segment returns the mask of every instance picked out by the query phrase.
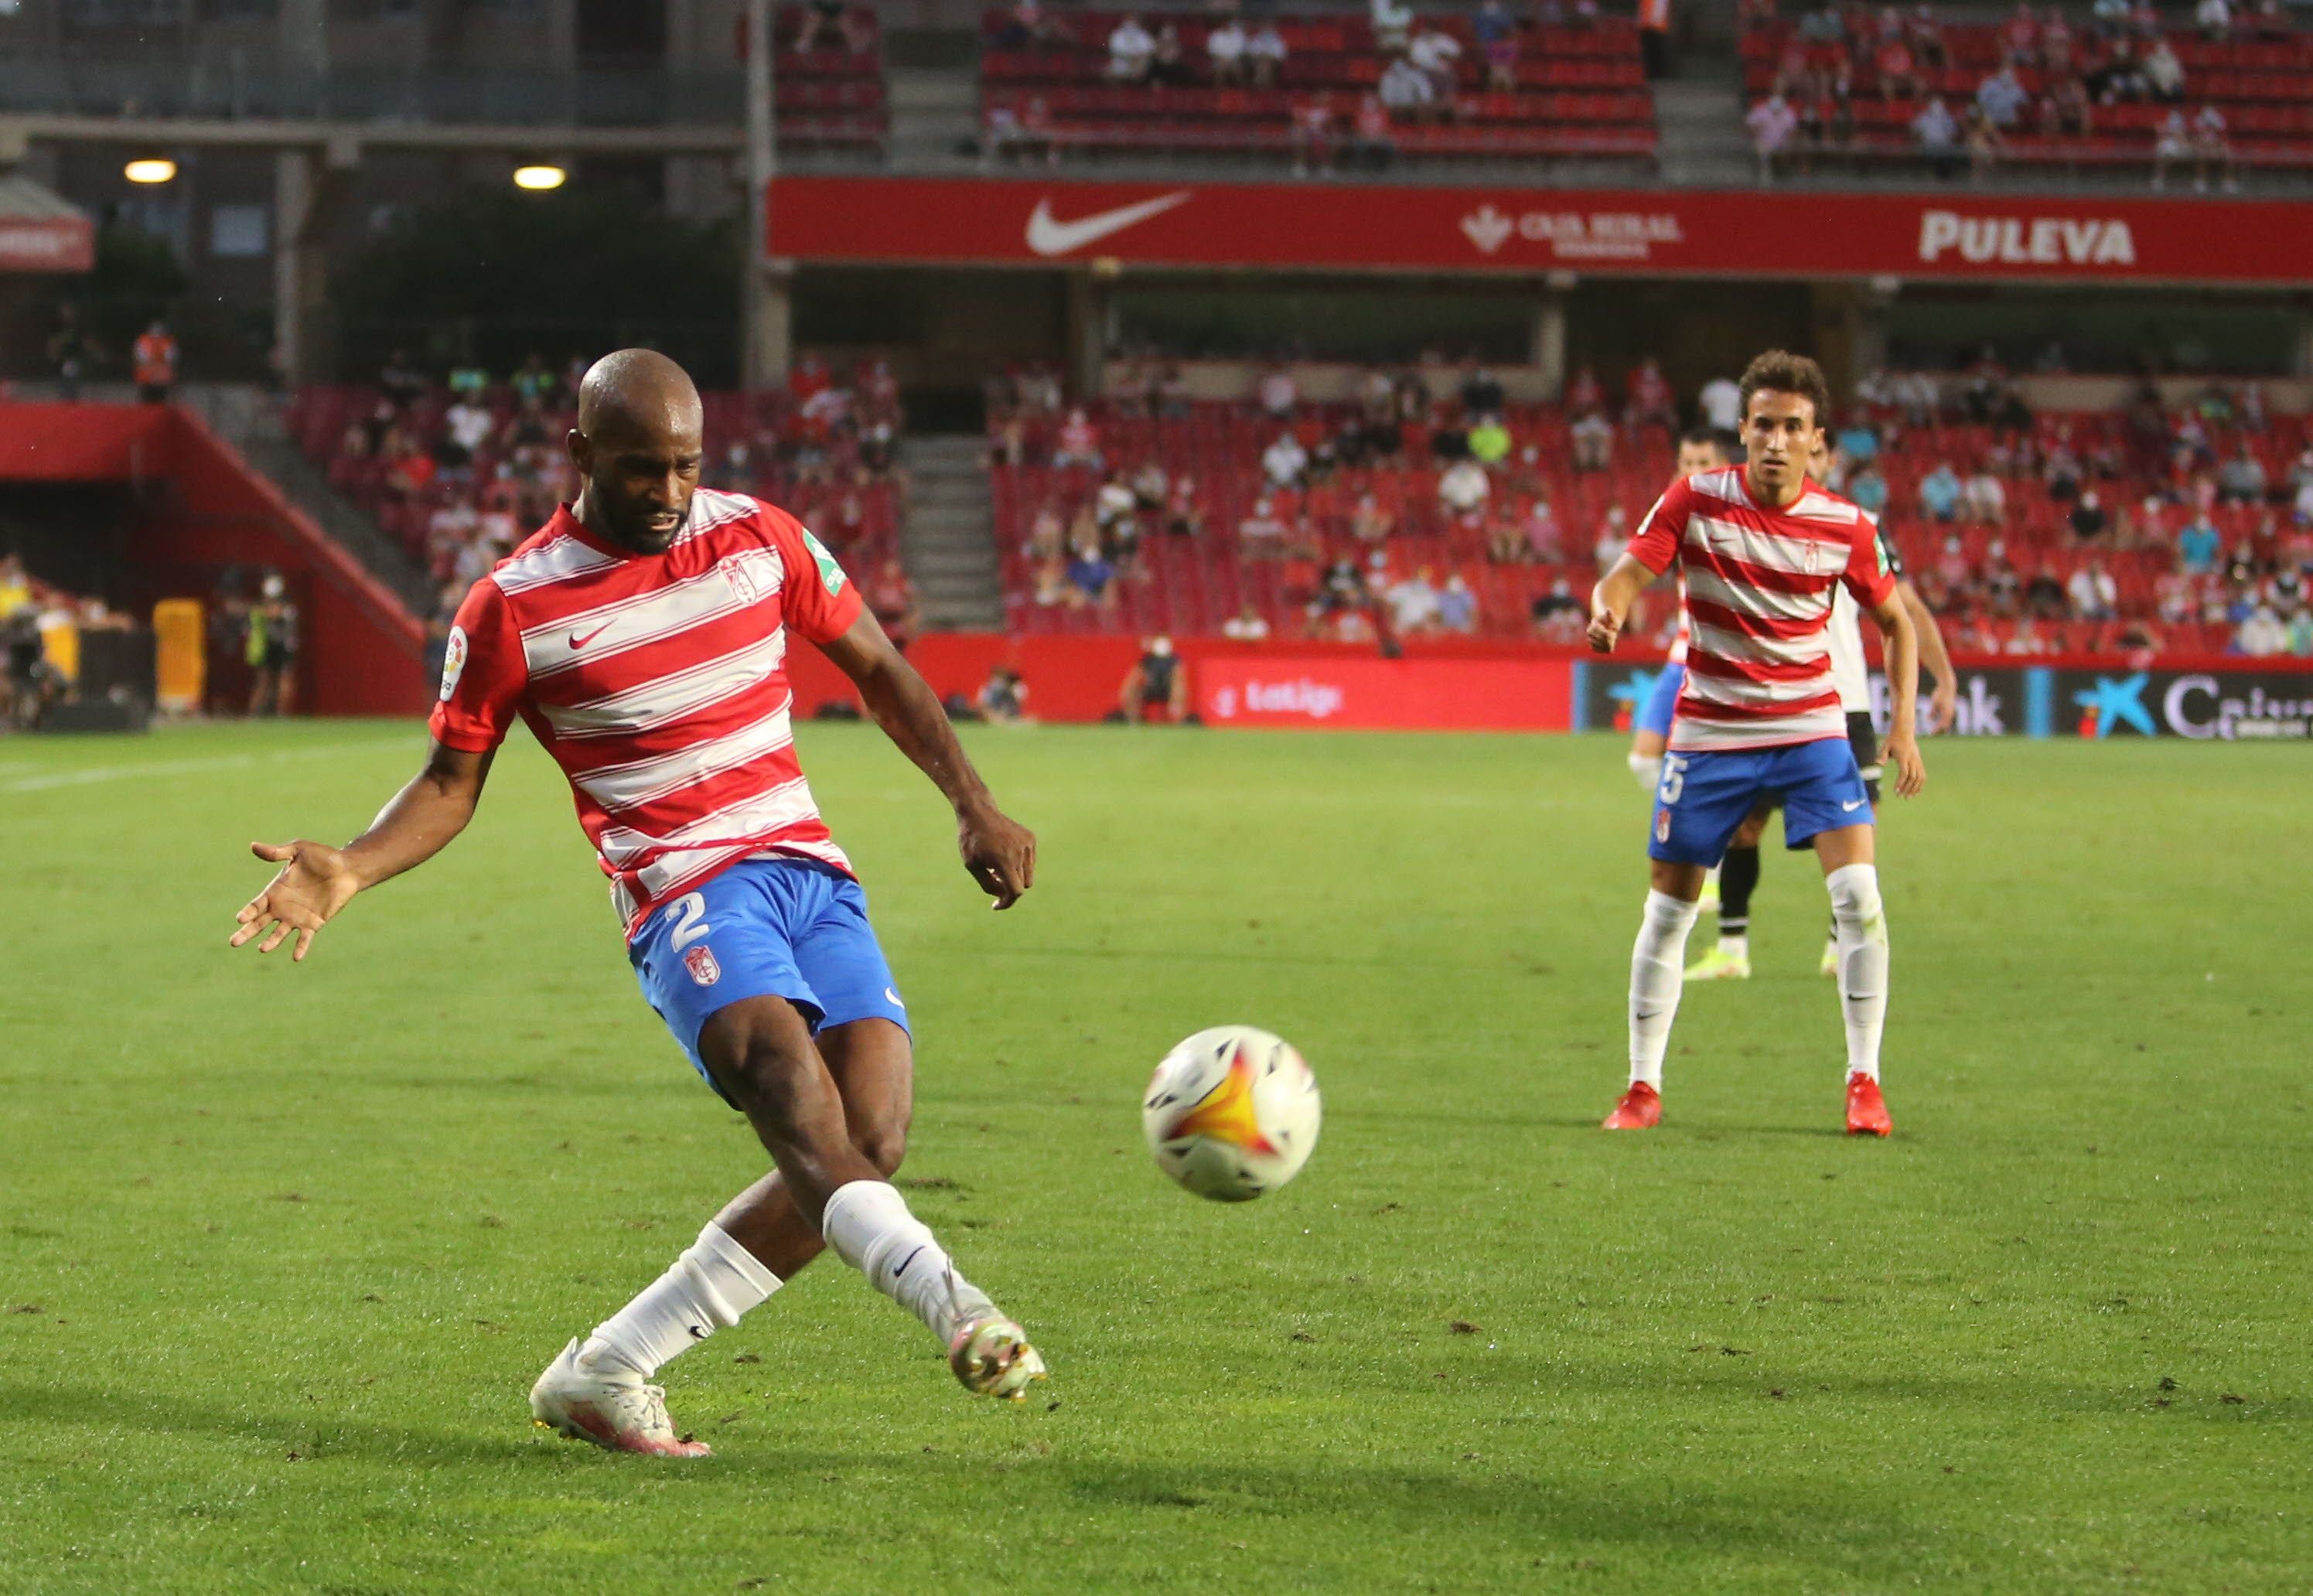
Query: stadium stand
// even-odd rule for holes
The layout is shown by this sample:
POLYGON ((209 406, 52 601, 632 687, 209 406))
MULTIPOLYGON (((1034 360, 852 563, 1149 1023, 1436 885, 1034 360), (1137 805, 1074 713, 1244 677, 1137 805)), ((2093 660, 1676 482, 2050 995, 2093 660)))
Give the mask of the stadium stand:
POLYGON ((2313 164, 2313 39, 2299 35, 2280 6, 2230 6, 2223 30, 2212 33, 2168 29, 2150 5, 2134 6, 2124 22, 2025 4, 2003 22, 1939 21, 1927 5, 1906 10, 1825 6, 1800 20, 1775 15, 1772 4, 1751 6, 1740 46, 1755 139, 1786 159, 1850 158, 1932 163, 1950 174, 1962 164, 2142 168, 2160 185, 2173 166, 2191 166, 2200 187, 2213 174, 2230 188, 2237 168, 2302 168, 2313 164), (1789 113, 1762 108, 1779 96, 1789 113))
POLYGON ((1409 39, 1382 41, 1364 12, 1242 22, 1183 11, 1100 11, 1047 17, 1036 7, 987 12, 981 81, 985 143, 991 155, 1050 158, 1108 152, 1235 154, 1325 170, 1445 156, 1496 160, 1584 156, 1653 159, 1657 137, 1636 29, 1628 18, 1595 18, 1586 25, 1495 31, 1482 16, 1423 16, 1409 39), (1276 40, 1267 52, 1212 51, 1212 34, 1224 26, 1276 40), (1147 63, 1115 41, 1127 23, 1140 28, 1154 46, 1147 63), (1450 47, 1424 44, 1425 33, 1448 39, 1450 47))
MULTIPOLYGON (((442 588, 446 605, 576 492, 561 440, 574 420, 567 377, 535 363, 503 383, 463 381, 461 392, 404 371, 387 371, 377 384, 311 386, 294 396, 287 424, 301 451, 326 469, 332 486, 364 508, 442 588)), ((794 512, 853 568, 865 572, 895 555, 904 492, 893 457, 901 423, 896 388, 886 367, 865 364, 842 384, 822 360, 808 355, 799 362, 786 390, 750 406, 744 396, 726 391, 705 394, 708 456, 702 479, 708 485, 756 494, 794 512)))
MULTIPOLYGON (((1280 418, 1247 403, 1102 404, 1064 413, 1010 406, 990 424, 993 489, 1010 622, 1015 632, 1222 632, 1232 617, 1257 618, 1268 636, 1361 639, 1389 631, 1387 589, 1420 572, 1437 591, 1456 579, 1476 599, 1469 626, 1423 628, 1577 643, 1589 585, 1651 503, 1669 469, 1669 431, 1617 407, 1507 406, 1508 452, 1483 472, 1482 500, 1460 511, 1441 497, 1441 478, 1472 445, 1475 417, 1441 399, 1394 415, 1377 445, 1369 415, 1357 405, 1300 405, 1280 418), (1575 434, 1586 413, 1612 434, 1603 469, 1574 469, 1575 434), (1284 433, 1309 460, 1295 485, 1280 487, 1264 455, 1284 433)), ((1906 402, 1922 381, 1874 379, 1843 425, 1834 485, 1885 506, 1886 522, 1957 649, 2005 655, 2142 650, 2194 653, 2253 651, 2259 609, 2285 625, 2304 613, 2313 559, 2313 437, 2305 417, 2264 417, 2253 389, 2182 408, 2030 416, 2000 379, 1981 372, 1951 383, 1922 410, 1906 402), (2234 461, 2256 461, 2255 492, 2234 461)), ((1659 644, 1675 612, 1666 601, 1647 619, 1659 644)), ((1395 390, 1443 390, 1447 381, 1415 380, 1395 390)))
POLYGON ((888 137, 889 119, 881 22, 872 5, 846 6, 833 23, 823 20, 817 8, 799 5, 780 8, 775 25, 774 75, 778 86, 777 132, 781 145, 789 148, 881 152, 888 137))

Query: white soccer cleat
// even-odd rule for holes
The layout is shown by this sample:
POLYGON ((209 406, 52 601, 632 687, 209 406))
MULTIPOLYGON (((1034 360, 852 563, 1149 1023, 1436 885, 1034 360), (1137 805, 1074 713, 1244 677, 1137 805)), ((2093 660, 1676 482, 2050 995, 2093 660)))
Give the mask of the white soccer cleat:
POLYGON ((1712 947, 1686 969, 1684 978, 1689 981, 1749 979, 1752 972, 1748 956, 1733 954, 1721 948, 1712 947))
POLYGON ((631 1371, 602 1372, 579 1364, 580 1340, 574 1338, 538 1380, 529 1398, 535 1423, 572 1439, 585 1441, 607 1450, 692 1460, 710 1455, 710 1447, 675 1434, 666 1413, 664 1388, 646 1383, 631 1371))
POLYGON ((1818 970, 1819 975, 1825 978, 1836 978, 1840 969, 1840 956, 1837 941, 1834 939, 1827 941, 1819 960, 1818 970))
POLYGON ((988 1315, 967 1320, 958 1329, 951 1343, 949 1361, 954 1374, 968 1390, 1015 1401, 1025 1400, 1027 1385, 1047 1378, 1046 1365, 1017 1323, 999 1315, 988 1315))

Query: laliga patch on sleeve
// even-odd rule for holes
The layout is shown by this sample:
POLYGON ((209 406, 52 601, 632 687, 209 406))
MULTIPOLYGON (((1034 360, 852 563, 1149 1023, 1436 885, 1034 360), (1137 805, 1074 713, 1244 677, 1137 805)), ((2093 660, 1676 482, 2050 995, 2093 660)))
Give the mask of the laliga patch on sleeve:
POLYGON ((468 657, 469 648, 467 637, 462 627, 453 626, 446 641, 442 679, 439 689, 440 699, 445 702, 451 698, 462 676, 468 657))
POLYGON ((831 594, 840 592, 845 583, 845 574, 838 561, 808 528, 802 528, 802 535, 817 565, 824 586, 831 594))

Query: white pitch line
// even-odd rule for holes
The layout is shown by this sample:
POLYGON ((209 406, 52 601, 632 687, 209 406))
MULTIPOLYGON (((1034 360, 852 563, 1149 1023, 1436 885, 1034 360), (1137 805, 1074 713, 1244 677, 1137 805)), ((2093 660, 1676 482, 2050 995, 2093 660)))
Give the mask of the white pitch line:
POLYGON ((330 744, 276 751, 263 756, 252 753, 87 768, 0 783, 0 794, 25 794, 149 776, 170 776, 251 767, 259 765, 331 756, 371 749, 409 746, 405 739, 375 739, 358 742, 330 744))

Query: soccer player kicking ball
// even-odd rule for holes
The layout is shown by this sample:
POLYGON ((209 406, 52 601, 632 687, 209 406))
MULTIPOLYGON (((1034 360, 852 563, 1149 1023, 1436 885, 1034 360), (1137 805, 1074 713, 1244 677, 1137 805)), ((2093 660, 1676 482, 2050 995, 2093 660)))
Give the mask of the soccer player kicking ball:
POLYGON ((709 1086, 750 1119, 775 1169, 724 1206, 665 1274, 549 1366, 530 1396, 539 1423, 611 1450, 690 1458, 709 1448, 677 1435, 652 1376, 664 1362, 761 1303, 826 1246, 925 1322, 969 1390, 1016 1399, 1045 1367, 1021 1329, 967 1280, 892 1184, 911 1108, 911 1050, 907 1015, 847 861, 821 819, 793 750, 785 655, 793 635, 815 644, 850 677, 884 730, 953 803, 965 868, 1002 910, 1033 885, 1035 839, 1000 811, 963 753, 933 692, 893 646, 833 558, 798 522, 752 497, 698 488, 703 449, 700 398, 679 365, 648 350, 606 355, 585 374, 567 449, 585 483, 579 496, 473 586, 455 617, 425 767, 351 844, 254 845, 280 872, 240 913, 232 943, 304 957, 316 933, 357 893, 426 862, 455 837, 473 814, 497 747, 518 715, 567 776, 582 827, 597 850, 640 987, 709 1086))
POLYGON ((1633 955, 1630 1003, 1631 1085, 1605 1124, 1608 1129, 1649 1128, 1660 1120, 1661 1067, 1682 986, 1684 949, 1704 876, 1762 794, 1781 794, 1789 847, 1813 846, 1825 871, 1837 934, 1848 1054, 1847 1130, 1885 1136, 1893 1128, 1877 1079, 1887 991, 1888 944, 1874 864, 1872 808, 1849 741, 1825 640, 1835 590, 1843 584, 1882 629, 1894 721, 1884 754, 1903 796, 1919 793, 1925 776, 1915 737, 1919 640, 1881 557, 1872 522, 1857 506, 1811 484, 1807 474, 1829 404, 1826 382, 1814 361, 1772 350, 1753 360, 1740 380, 1746 463, 1675 480, 1594 592, 1588 641, 1599 653, 1612 651, 1633 600, 1675 561, 1684 580, 1691 643, 1652 819, 1650 891, 1633 955))

